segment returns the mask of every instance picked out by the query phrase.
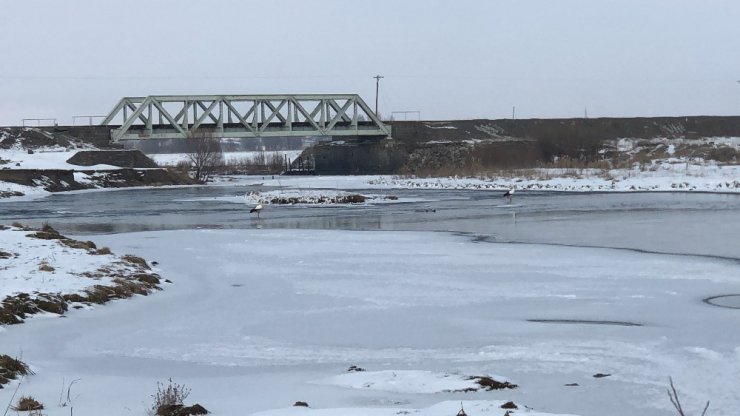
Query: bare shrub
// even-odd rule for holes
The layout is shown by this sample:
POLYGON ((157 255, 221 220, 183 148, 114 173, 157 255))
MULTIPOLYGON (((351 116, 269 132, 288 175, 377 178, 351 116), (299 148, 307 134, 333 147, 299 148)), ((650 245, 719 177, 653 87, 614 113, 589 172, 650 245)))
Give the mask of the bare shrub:
POLYGON ((224 162, 222 167, 224 173, 234 173, 245 174, 266 175, 281 174, 286 171, 287 161, 283 155, 278 152, 269 152, 261 151, 250 157, 235 158, 224 162))
POLYGON ((187 173, 189 171, 190 167, 190 162, 186 160, 181 160, 176 163, 174 169, 178 171, 187 173))
POLYGON ((151 415, 161 415, 160 409, 175 406, 180 406, 184 405, 184 401, 190 394, 191 390, 184 385, 174 383, 170 377, 166 386, 162 382, 157 382, 157 392, 151 397, 155 400, 149 413, 151 415))
POLYGON ((192 171, 193 169, 195 179, 201 181, 206 182, 216 169, 223 161, 223 157, 220 140, 214 136, 213 132, 197 129, 189 133, 186 139, 187 155, 192 171))

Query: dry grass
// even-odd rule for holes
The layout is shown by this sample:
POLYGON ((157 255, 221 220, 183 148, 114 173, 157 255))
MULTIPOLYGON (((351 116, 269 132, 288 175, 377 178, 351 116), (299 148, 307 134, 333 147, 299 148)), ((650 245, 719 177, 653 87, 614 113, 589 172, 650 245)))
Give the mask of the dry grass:
POLYGON ((143 258, 136 256, 128 254, 128 255, 123 255, 122 260, 132 264, 136 265, 145 269, 150 269, 149 265, 147 263, 143 258))
POLYGON ((43 405, 31 396, 22 396, 17 403, 13 408, 13 410, 18 411, 32 411, 45 409, 43 405))
POLYGON ((71 239, 64 239, 59 242, 71 248, 79 249, 92 250, 96 249, 96 245, 91 241, 82 241, 71 239))
POLYGON ((20 376, 31 375, 34 374, 27 365, 18 359, 5 355, 0 355, 0 388, 11 380, 13 380, 20 376))
MULTIPOLYGON (((97 285, 88 288, 82 293, 65 294, 35 293, 31 296, 25 293, 5 297, 0 304, 0 324, 7 325, 22 323, 28 315, 46 312, 62 315, 68 310, 69 303, 102 304, 114 299, 122 299, 137 295, 146 295, 155 290, 162 290, 159 286, 161 279, 159 275, 149 272, 149 267, 143 258, 131 255, 123 256, 120 261, 93 271, 81 273, 80 276, 95 280, 106 278, 111 278, 113 284, 109 286, 97 285)), ((41 230, 28 230, 36 232, 31 236, 58 240, 69 247, 89 250, 88 254, 110 254, 110 250, 106 247, 97 250, 94 243, 69 239, 61 235, 46 224, 41 230)), ((44 260, 39 263, 39 271, 52 272, 56 270, 44 260)))
POLYGON ((112 254, 112 253, 109 247, 104 247, 97 249, 94 254, 101 255, 108 255, 112 254))
POLYGON ((33 299, 27 294, 21 293, 13 296, 7 296, 0 305, 0 324, 9 325, 22 323, 26 316, 42 312, 48 312, 62 314, 67 311, 67 302, 64 297, 58 294, 36 294, 33 299))
POLYGON ((542 164, 538 167, 548 169, 570 169, 574 170, 583 169, 609 169, 612 167, 610 161, 603 159, 598 160, 582 159, 575 159, 568 156, 553 158, 550 162, 542 164))
POLYGON ((39 264, 39 271, 50 272, 54 272, 55 270, 55 268, 51 266, 44 260, 39 264))

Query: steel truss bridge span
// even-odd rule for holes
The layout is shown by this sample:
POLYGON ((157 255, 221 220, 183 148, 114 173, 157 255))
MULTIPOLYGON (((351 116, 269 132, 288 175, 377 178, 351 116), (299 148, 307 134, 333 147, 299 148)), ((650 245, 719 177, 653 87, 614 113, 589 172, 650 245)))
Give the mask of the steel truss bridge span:
POLYGON ((111 140, 115 142, 123 140, 188 138, 194 131, 207 132, 212 137, 226 138, 306 136, 365 136, 386 137, 391 135, 391 126, 383 123, 357 94, 303 94, 299 95, 203 95, 123 97, 100 125, 112 127, 111 140))

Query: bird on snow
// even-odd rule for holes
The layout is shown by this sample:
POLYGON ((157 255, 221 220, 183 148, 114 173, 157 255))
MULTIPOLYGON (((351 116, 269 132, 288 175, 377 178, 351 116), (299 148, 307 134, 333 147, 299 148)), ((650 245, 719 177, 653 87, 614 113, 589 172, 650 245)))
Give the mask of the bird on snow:
POLYGON ((510 203, 511 203, 513 195, 516 189, 512 188, 506 192, 503 196, 508 198, 509 202, 510 203))
POLYGON ((258 216, 258 218, 260 217, 260 213, 263 208, 262 204, 257 204, 255 207, 250 210, 250 213, 252 213, 256 212, 258 216))

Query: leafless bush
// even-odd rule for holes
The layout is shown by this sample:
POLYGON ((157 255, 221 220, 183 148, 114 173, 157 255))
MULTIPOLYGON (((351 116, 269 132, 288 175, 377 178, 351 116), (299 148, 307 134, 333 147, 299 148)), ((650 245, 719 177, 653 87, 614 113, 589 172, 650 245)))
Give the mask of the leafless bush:
POLYGON ((170 378, 166 386, 162 382, 157 382, 157 392, 151 397, 155 400, 149 413, 149 415, 157 415, 160 408, 164 406, 183 405, 185 400, 190 394, 191 390, 184 385, 177 384, 170 378))
POLYGON ((260 174, 265 175, 280 174, 286 171, 287 167, 287 161, 283 155, 278 152, 269 152, 261 151, 251 157, 245 157, 233 159, 224 162, 222 166, 224 173, 260 174))
POLYGON ((216 168, 223 162, 223 158, 220 140, 211 132, 203 130, 194 130, 189 133, 186 139, 187 154, 191 169, 193 170, 195 179, 201 181, 207 181, 216 168))

